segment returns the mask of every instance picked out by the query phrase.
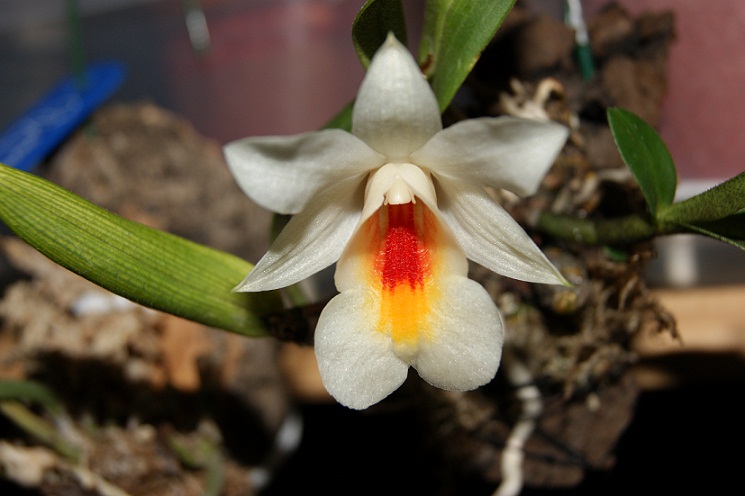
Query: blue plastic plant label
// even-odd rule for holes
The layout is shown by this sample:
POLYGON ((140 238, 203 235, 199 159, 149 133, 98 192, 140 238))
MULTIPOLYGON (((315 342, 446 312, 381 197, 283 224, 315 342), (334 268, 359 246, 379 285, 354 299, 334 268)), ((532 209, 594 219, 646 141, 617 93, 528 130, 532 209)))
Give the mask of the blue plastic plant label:
POLYGON ((0 162, 28 172, 40 162, 75 130, 92 112, 111 96, 124 80, 125 70, 123 64, 116 62, 103 62, 88 66, 84 77, 79 81, 72 76, 63 80, 55 86, 24 114, 11 124, 0 136, 0 162))

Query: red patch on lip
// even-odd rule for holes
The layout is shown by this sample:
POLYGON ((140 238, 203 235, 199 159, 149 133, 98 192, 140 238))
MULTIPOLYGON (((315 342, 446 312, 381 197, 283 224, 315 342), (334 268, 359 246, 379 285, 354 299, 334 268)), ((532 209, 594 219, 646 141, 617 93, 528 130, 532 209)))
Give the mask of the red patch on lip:
POLYGON ((413 358, 421 339, 434 339, 437 330, 433 328, 433 309, 440 305, 441 289, 438 282, 444 268, 440 248, 445 240, 436 215, 421 201, 381 206, 375 215, 369 218, 355 236, 346 259, 353 267, 360 269, 361 285, 370 289, 368 310, 373 312, 366 317, 378 321, 372 324, 378 332, 390 337, 397 353, 408 360, 413 358))
POLYGON ((385 227, 384 242, 379 255, 381 281, 384 289, 392 290, 399 284, 407 283, 413 289, 423 287, 425 278, 429 270, 428 252, 426 248, 423 232, 422 206, 412 203, 385 206, 387 214, 387 226, 385 227))

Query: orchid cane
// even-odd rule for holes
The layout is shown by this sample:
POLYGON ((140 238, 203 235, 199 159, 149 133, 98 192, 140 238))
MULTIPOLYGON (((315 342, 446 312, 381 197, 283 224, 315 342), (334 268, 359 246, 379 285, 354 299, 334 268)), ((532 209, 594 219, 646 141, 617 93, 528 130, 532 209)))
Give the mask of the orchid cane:
POLYGON ((519 195, 532 195, 567 139, 568 130, 559 124, 507 117, 466 120, 443 130, 436 98, 408 50, 391 34, 373 58, 360 89, 353 112, 352 133, 335 129, 284 137, 250 137, 226 145, 225 152, 229 166, 243 191, 259 204, 278 213, 295 214, 268 251, 235 290, 252 292, 279 289, 304 279, 336 262, 335 283, 339 292, 322 311, 315 333, 315 350, 324 386, 341 404, 360 410, 380 401, 402 385, 411 366, 429 383, 446 390, 471 390, 492 380, 499 366, 504 334, 500 314, 484 287, 467 278, 468 258, 500 274, 529 282, 563 284, 565 280, 524 231, 483 187, 503 188, 519 195))

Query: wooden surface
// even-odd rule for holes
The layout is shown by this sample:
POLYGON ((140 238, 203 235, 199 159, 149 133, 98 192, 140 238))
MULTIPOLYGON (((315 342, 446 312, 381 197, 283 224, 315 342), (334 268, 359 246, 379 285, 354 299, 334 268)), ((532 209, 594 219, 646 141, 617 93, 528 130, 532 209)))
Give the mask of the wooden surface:
POLYGON ((745 284, 732 286, 657 290, 656 294, 661 302, 676 318, 680 339, 676 340, 669 335, 645 335, 634 344, 642 359, 637 369, 639 381, 646 388, 666 387, 688 380, 726 380, 734 375, 745 374, 745 284))

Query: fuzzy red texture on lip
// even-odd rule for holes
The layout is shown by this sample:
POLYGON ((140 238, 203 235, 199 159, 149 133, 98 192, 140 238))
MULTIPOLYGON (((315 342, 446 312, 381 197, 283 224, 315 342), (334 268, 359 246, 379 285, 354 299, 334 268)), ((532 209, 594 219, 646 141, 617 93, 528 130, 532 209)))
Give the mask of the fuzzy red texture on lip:
POLYGON ((422 233, 422 219, 416 217, 421 215, 421 207, 411 202, 406 204, 388 205, 384 207, 387 211, 387 225, 385 229, 384 243, 379 254, 381 281, 384 289, 393 290, 398 284, 407 283, 411 289, 422 288, 429 269, 428 253, 424 244, 422 233))

